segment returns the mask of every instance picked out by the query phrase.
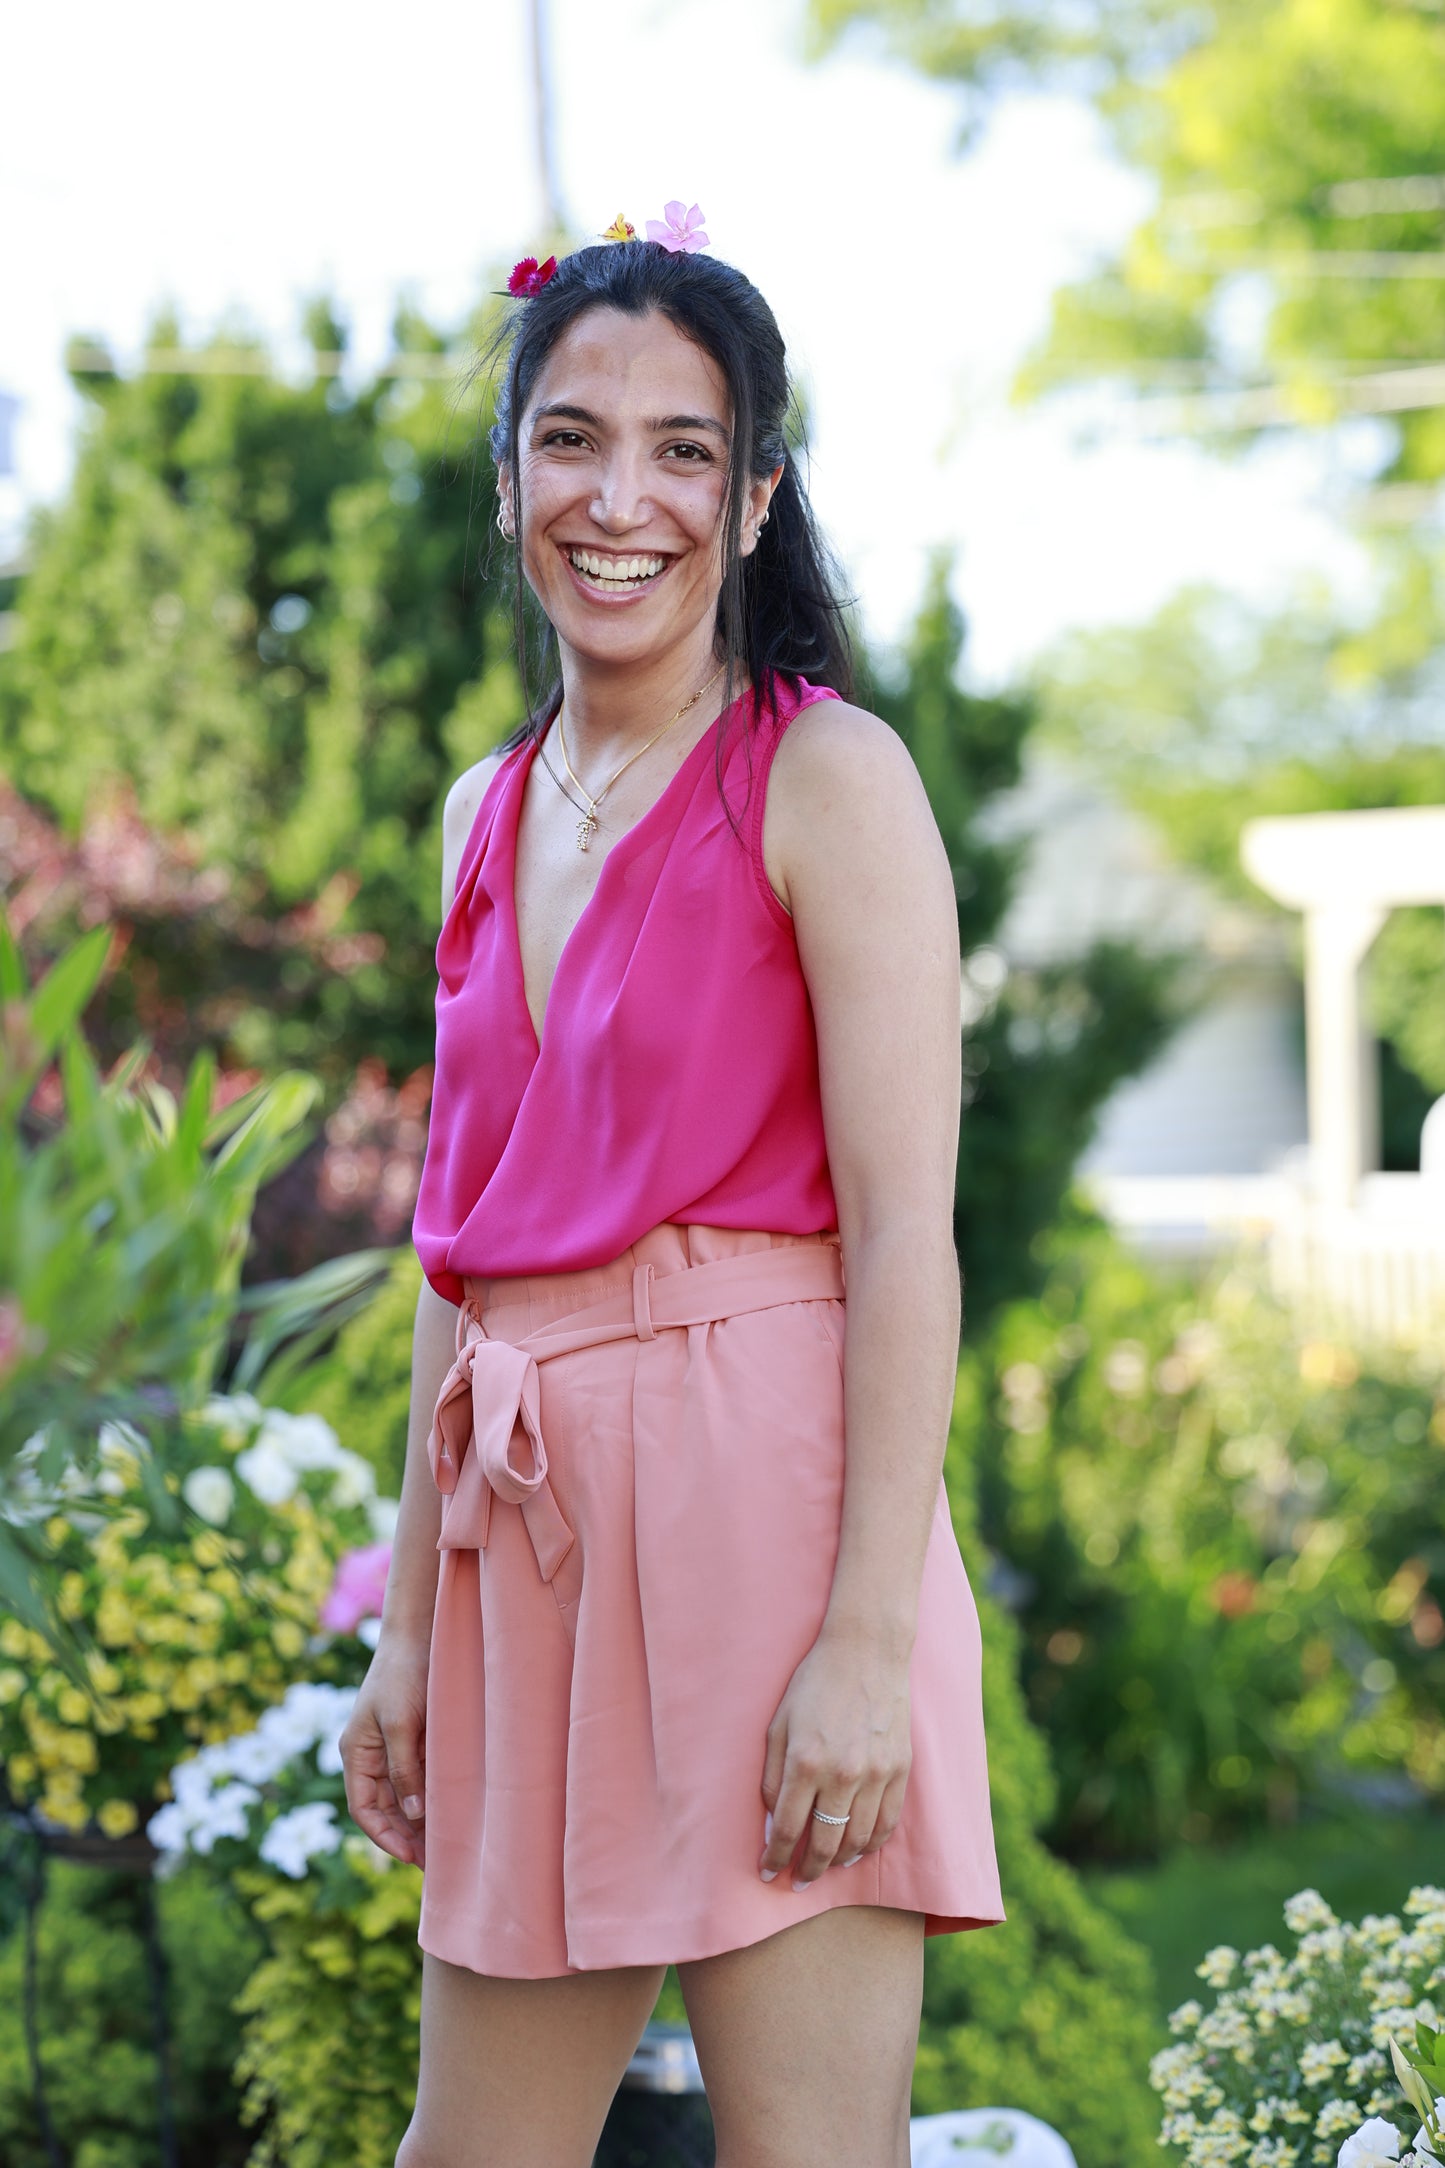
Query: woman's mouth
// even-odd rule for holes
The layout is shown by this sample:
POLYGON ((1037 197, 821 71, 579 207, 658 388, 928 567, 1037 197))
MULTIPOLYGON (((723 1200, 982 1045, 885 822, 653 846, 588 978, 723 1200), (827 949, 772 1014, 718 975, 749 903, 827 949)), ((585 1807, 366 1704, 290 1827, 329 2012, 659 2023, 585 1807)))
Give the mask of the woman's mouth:
POLYGON ((648 586, 665 572, 671 559, 654 553, 641 553, 626 555, 607 554, 568 547, 562 551, 583 588, 599 594, 619 595, 638 591, 648 586))

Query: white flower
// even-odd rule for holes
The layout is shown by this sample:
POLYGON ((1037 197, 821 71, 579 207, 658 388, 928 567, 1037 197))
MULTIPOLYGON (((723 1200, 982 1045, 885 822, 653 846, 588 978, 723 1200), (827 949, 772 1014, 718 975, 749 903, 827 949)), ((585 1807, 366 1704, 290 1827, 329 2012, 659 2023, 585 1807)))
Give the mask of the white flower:
POLYGON ((1227 1987, 1239 1960, 1239 1952, 1226 1944, 1210 1949, 1196 1969, 1197 1976, 1217 1990, 1227 1987))
POLYGON ((1321 2043, 1307 2042, 1300 2054, 1300 2074, 1306 2084, 1312 2087, 1327 2083, 1333 2070, 1347 2061, 1347 2055, 1337 2039, 1321 2043))
POLYGON ((1397 2128, 1383 2118, 1377 2117, 1368 2120, 1342 2142, 1337 2157, 1338 2168, 1384 2168, 1397 2162, 1399 2156, 1400 2134, 1397 2128))
POLYGON ((379 1642, 383 1621, 378 1617, 369 1617, 360 1621, 356 1629, 356 1637, 367 1647, 374 1650, 379 1642))
POLYGON ((253 1784, 264 1784, 274 1779, 292 1758, 288 1743, 258 1729, 246 1734, 238 1735, 228 1742, 230 1767, 238 1777, 253 1784))
POLYGON ((231 1438, 247 1437, 261 1420, 264 1412, 260 1403, 253 1395, 244 1392, 233 1395, 214 1394, 208 1397, 201 1410, 202 1418, 231 1438))
POLYGON ((1170 2014, 1168 2022, 1171 2031, 1178 2034, 1190 2031, 1197 2027, 1203 2014, 1202 2007, 1198 2001, 1191 1998, 1182 2004, 1170 2014))
POLYGON ((236 1472, 254 1495, 267 1505, 278 1506, 289 1500, 297 1488, 298 1476, 296 1467, 275 1446, 258 1441, 237 1455, 236 1472))
POLYGON ((276 1450, 295 1470, 337 1468, 341 1463, 342 1449, 332 1428, 318 1414, 294 1415, 284 1410, 270 1409, 266 1410, 255 1444, 276 1450))
POLYGON ((370 1464, 359 1456, 343 1450, 344 1459, 335 1476, 330 1493, 331 1504, 341 1509, 363 1504, 374 1494, 376 1485, 375 1473, 370 1464))
POLYGON ((373 1539, 379 1542, 394 1541, 399 1512, 399 1500, 387 1497, 371 1497, 365 1503, 373 1539))
POLYGON ((277 1817, 268 1828, 259 1848, 261 1858, 293 1878, 304 1877, 311 1857, 335 1851, 342 1841, 342 1832, 335 1824, 336 1808, 331 1801, 310 1802, 277 1817))
POLYGON ((158 1850, 168 1853, 182 1853, 186 1848, 190 1827, 189 1818, 180 1802, 172 1801, 164 1804, 151 1816, 146 1825, 147 1834, 158 1850))
POLYGON ((244 1839, 248 1833, 248 1808, 259 1800, 260 1794, 252 1785, 236 1782, 209 1796, 203 1816, 193 1820, 190 1836, 191 1849, 208 1855, 218 1839, 226 1837, 244 1839))
POLYGON ((1297 1893, 1286 1901, 1284 1908, 1285 1923, 1293 1934, 1300 1935, 1311 1929, 1328 1928, 1337 1925, 1336 1915, 1317 1890, 1308 1888, 1297 1893))
POLYGON ((234 1500, 234 1482, 229 1472, 218 1466, 208 1465, 191 1470, 181 1485, 184 1500, 198 1516, 214 1526, 222 1526, 230 1516, 234 1500))

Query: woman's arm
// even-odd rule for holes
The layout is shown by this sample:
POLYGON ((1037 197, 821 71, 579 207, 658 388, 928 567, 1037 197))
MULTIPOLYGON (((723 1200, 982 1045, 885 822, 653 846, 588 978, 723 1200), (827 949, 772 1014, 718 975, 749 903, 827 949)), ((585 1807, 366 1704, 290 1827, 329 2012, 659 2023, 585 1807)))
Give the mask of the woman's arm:
MULTIPOLYGON (((437 1398, 456 1351, 457 1309, 424 1281, 415 1312, 408 1433, 400 1501, 377 1646, 341 1740, 348 1806, 354 1820, 378 1845, 399 1859, 424 1866, 424 1764, 426 1685, 439 1565, 437 1545, 441 1522, 441 1500, 432 1477, 427 1446, 437 1398)), ((453 898, 462 849, 498 757, 490 756, 462 775, 449 794, 443 816, 443 914, 453 898)))
POLYGON ((831 701, 805 711, 792 723, 774 761, 764 833, 764 867, 791 913, 817 1029, 823 1114, 847 1280, 845 1383, 846 1470, 839 1548, 825 1622, 770 1727, 763 1787, 774 1825, 761 1865, 771 1879, 807 1834, 800 1881, 887 1841, 901 1811, 909 1764, 907 1671, 955 1388, 962 1301, 952 1219, 961 1088, 960 965, 955 894, 946 852, 918 773, 900 738, 875 716, 831 701), (811 1819, 813 1806, 851 1814, 846 1832, 811 1819))

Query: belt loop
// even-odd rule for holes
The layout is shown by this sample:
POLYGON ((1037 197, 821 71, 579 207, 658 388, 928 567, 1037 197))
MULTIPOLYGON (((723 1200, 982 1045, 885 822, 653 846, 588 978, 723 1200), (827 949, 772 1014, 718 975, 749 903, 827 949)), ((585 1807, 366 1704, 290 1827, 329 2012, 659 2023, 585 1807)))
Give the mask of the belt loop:
POLYGON ((650 1306, 650 1284, 655 1270, 651 1263, 635 1265, 633 1276, 633 1312, 636 1335, 641 1340, 651 1340, 657 1336, 652 1320, 650 1306))

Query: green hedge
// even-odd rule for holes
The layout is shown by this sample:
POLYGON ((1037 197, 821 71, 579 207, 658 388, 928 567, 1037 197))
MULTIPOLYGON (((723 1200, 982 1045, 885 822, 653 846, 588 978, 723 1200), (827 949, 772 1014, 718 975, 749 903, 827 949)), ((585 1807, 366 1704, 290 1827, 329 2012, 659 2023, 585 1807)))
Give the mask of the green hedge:
POLYGON ((1445 1797, 1445 1381, 1438 1358, 1365 1352, 1303 1325, 1273 1301, 1254 1268, 1237 1262, 1200 1286, 1147 1268, 1097 1225, 1076 1223, 1049 1236, 1041 1297, 1009 1307, 963 1363, 960 1408, 975 1451, 984 1536, 1009 1565, 1020 1595, 1024 1685, 1033 1719, 1050 1735, 1061 1788, 1050 1839, 1070 1855, 1137 1860, 1356 1797, 1445 1797))
MULTIPOLYGON (((157 2086, 150 1997, 139 1911, 145 1888, 138 1877, 52 1860, 38 1925, 37 2021, 49 2108, 70 2168, 154 2168, 157 2152, 157 2086)), ((173 2093, 184 2168, 241 2168, 250 2146, 239 2130, 240 2093, 231 2075, 241 2037, 233 2002, 265 1950, 262 1936, 226 1886, 198 1862, 156 1886, 162 1942, 170 1975, 173 2093)), ((23 1932, 7 1903, 9 1933, 0 1945, 0 2159, 7 2168, 49 2168, 34 2108, 22 2018, 23 1932)))

